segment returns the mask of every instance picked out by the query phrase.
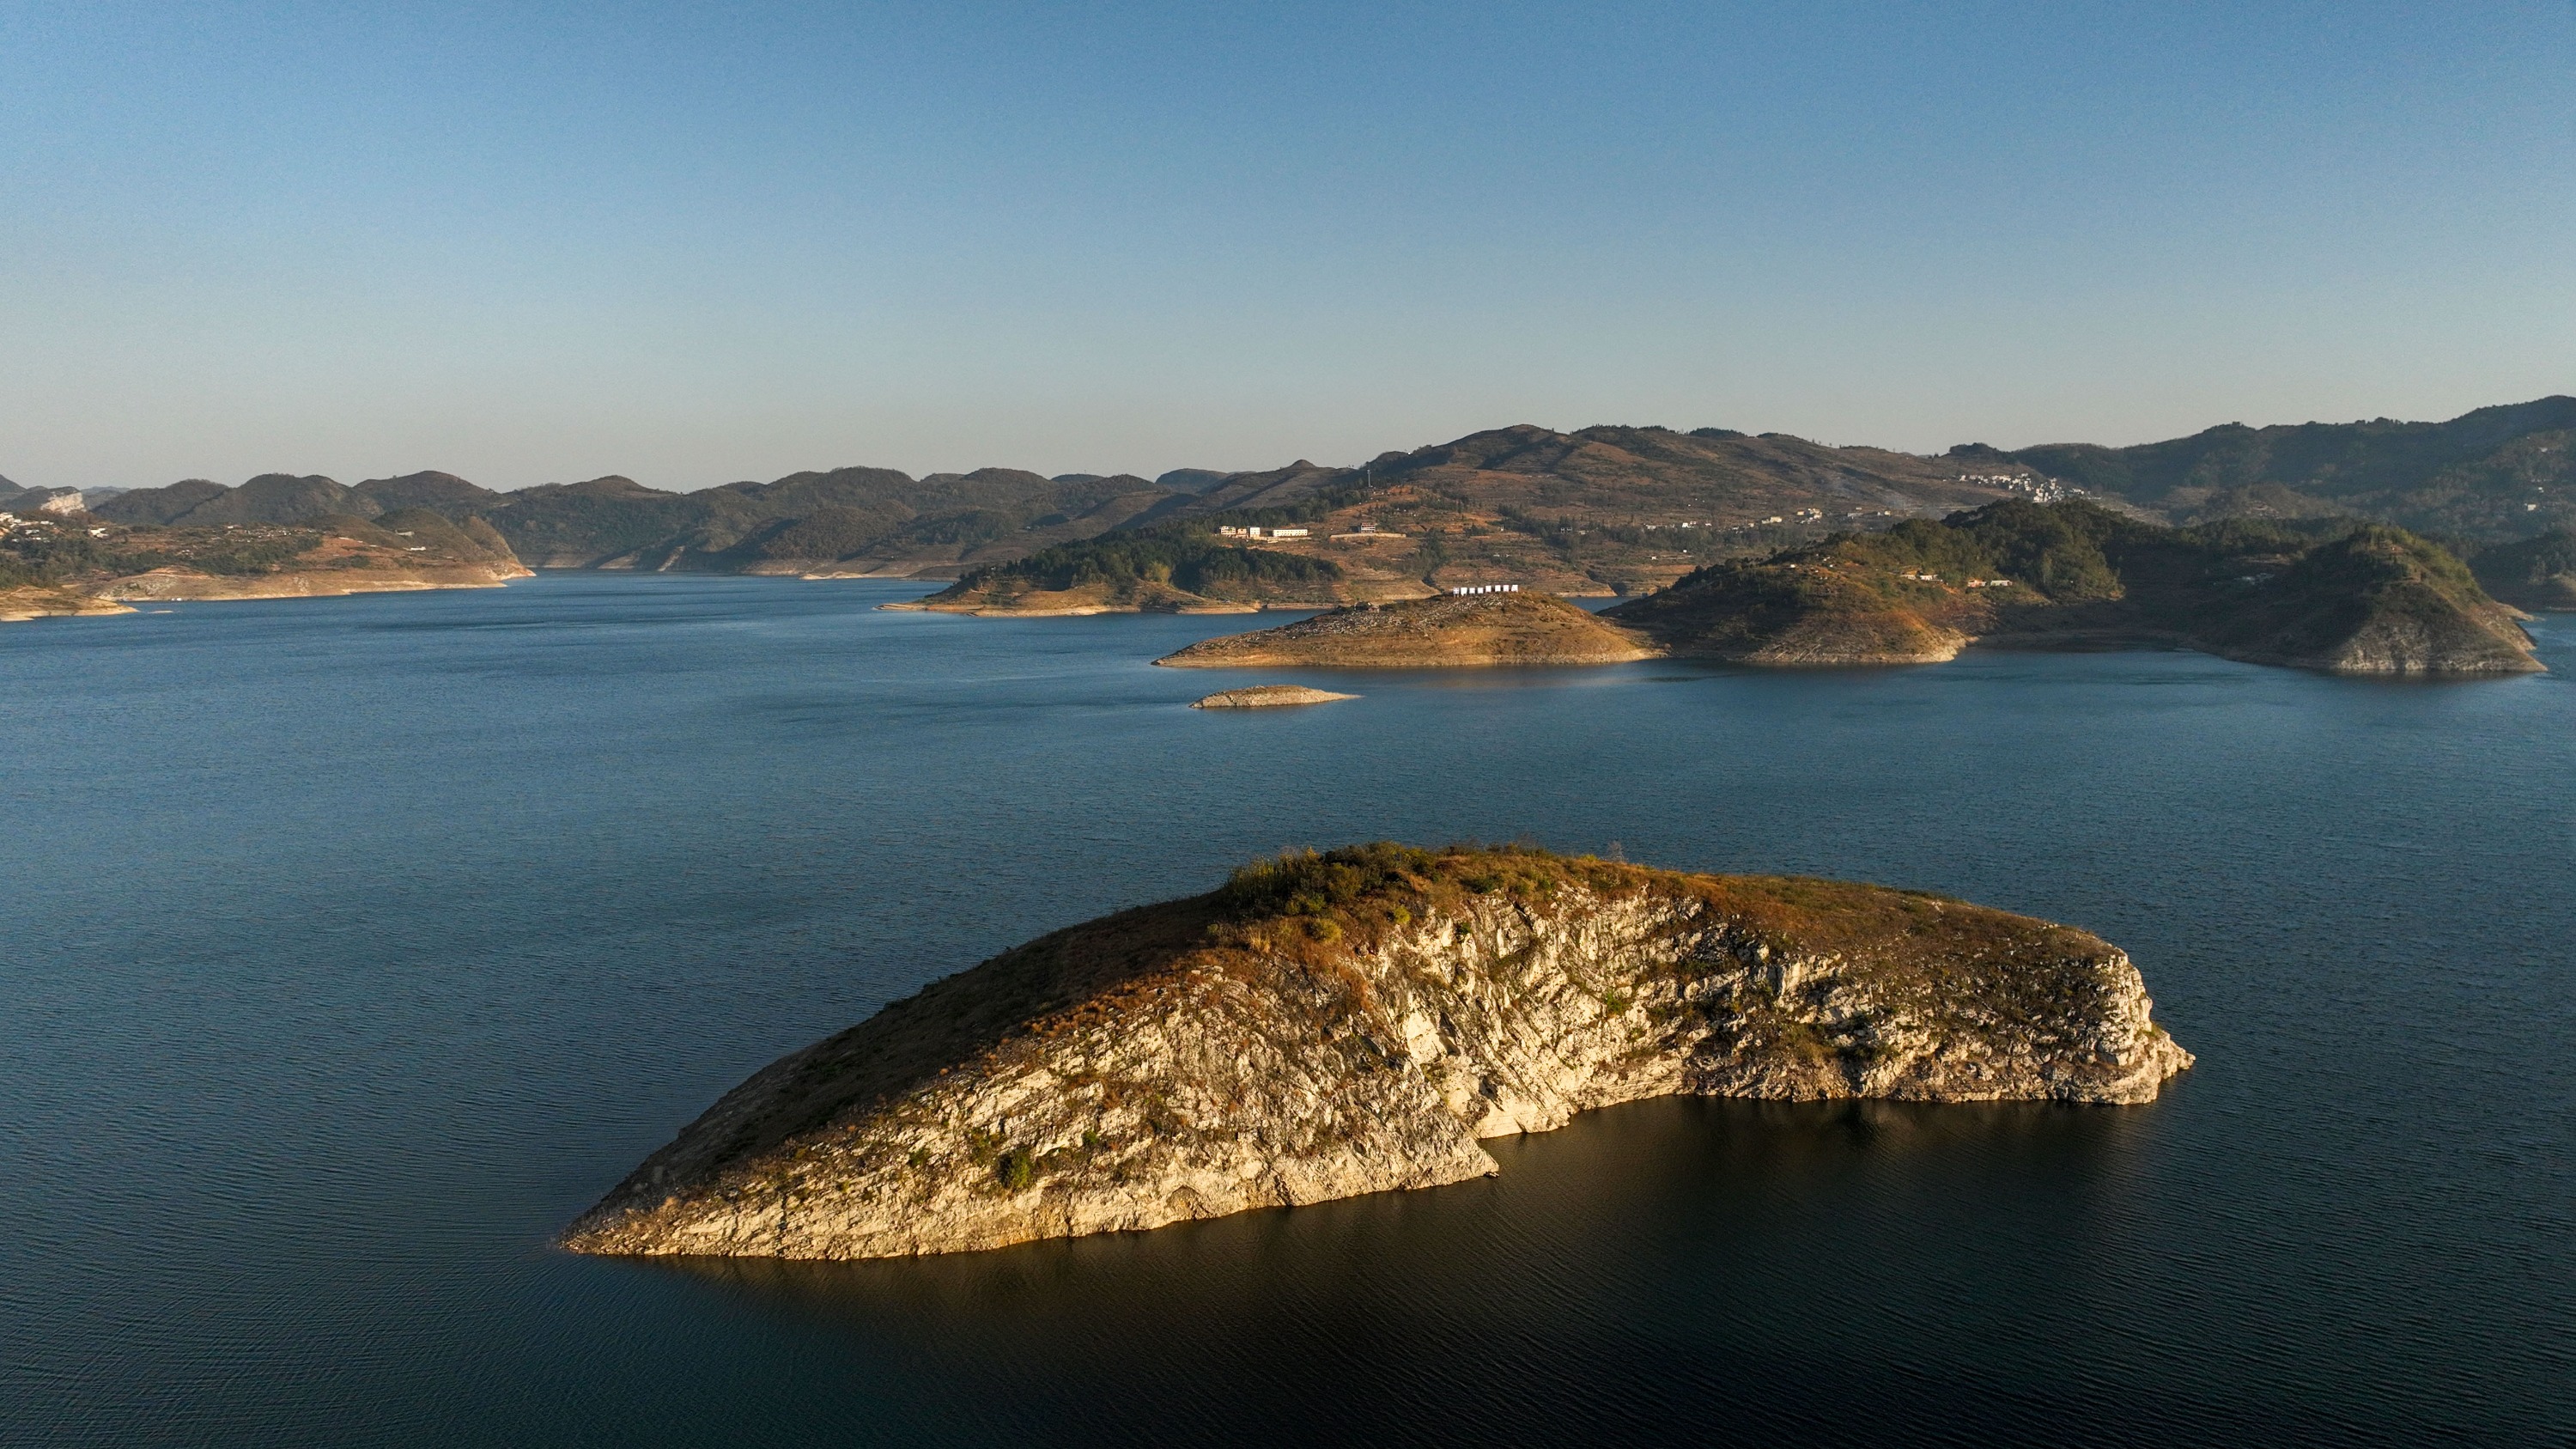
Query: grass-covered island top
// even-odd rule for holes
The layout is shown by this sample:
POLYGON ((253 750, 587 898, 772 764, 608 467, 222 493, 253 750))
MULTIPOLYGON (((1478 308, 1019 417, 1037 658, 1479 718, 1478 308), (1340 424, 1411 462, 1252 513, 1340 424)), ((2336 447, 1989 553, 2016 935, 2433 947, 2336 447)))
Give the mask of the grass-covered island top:
POLYGON ((1497 1170, 1478 1139, 1554 1128, 1591 1107, 1677 1093, 1780 1099, 2041 1100, 2103 1104, 2145 1103, 2193 1059, 2156 1026, 2140 976, 2121 951, 2084 931, 1918 892, 1806 878, 1695 875, 1517 847, 1421 849, 1382 843, 1258 861, 1209 893, 1132 909, 1047 935, 894 1003, 858 1025, 769 1065, 723 1097, 572 1226, 565 1245, 589 1253, 861 1258, 972 1250, 1456 1181, 1497 1170))

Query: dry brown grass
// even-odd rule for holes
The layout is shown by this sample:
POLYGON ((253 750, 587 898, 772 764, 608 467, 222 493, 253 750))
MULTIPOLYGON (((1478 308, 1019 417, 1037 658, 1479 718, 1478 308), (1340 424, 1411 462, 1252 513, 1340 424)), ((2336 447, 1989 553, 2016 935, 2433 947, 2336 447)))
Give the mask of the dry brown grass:
POLYGON ((1653 657, 1655 651, 1636 636, 1553 594, 1527 592, 1430 598, 1341 609, 1273 629, 1203 641, 1156 662, 1173 667, 1433 667, 1620 662, 1653 657))

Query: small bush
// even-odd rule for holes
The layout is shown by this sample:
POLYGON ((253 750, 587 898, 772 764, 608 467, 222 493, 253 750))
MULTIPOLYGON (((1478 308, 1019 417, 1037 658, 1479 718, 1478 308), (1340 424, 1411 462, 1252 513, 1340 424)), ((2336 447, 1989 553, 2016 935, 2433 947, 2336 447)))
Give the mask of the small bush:
POLYGON ((1002 1154, 996 1165, 997 1178, 1008 1191, 1016 1192, 1026 1189, 1032 1182, 1035 1170, 1034 1153, 1028 1147, 1016 1147, 1002 1154))
POLYGON ((1319 853, 1309 850, 1286 851, 1274 858, 1256 861, 1235 871, 1219 896, 1230 908, 1258 913, 1320 915, 1372 894, 1392 889, 1421 890, 1437 865, 1433 852, 1382 842, 1319 853))

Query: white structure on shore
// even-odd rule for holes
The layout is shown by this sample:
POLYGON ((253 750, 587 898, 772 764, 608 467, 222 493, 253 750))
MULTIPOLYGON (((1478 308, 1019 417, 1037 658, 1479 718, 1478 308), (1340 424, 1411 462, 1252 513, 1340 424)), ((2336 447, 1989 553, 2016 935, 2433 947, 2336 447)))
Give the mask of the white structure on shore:
POLYGON ((1517 584, 1489 584, 1472 586, 1457 586, 1450 588, 1448 592, 1453 595, 1473 595, 1518 592, 1521 586, 1517 584))

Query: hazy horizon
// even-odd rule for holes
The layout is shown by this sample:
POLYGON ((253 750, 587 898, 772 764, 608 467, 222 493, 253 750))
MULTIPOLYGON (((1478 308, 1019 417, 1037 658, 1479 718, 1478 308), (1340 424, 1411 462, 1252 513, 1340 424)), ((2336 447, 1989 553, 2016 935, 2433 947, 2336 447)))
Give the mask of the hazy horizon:
MULTIPOLYGON (((323 476, 347 485, 405 476, 422 472, 444 472, 476 484, 505 492, 551 484, 559 485, 593 481, 605 477, 620 476, 662 491, 691 492, 743 483, 767 483, 799 473, 822 473, 847 468, 884 468, 893 466, 864 459, 789 469, 781 473, 760 477, 727 478, 696 482, 658 484, 625 471, 613 468, 572 477, 550 478, 531 483, 495 484, 457 470, 426 466, 358 476, 311 469, 271 468, 229 479, 192 474, 158 483, 73 485, 35 481, 0 472, 0 477, 24 487, 56 487, 79 486, 96 489, 125 489, 159 487, 182 481, 210 481, 233 487, 259 476, 323 476)), ((900 470, 917 478, 937 474, 965 475, 983 468, 1015 468, 1049 477, 1061 477, 1088 474, 1094 476, 1117 476, 1122 474, 1152 479, 1176 470, 1203 466, 1185 463, 1152 471, 1133 469, 1070 469, 1051 472, 1007 461, 990 461, 967 466, 900 470)), ((1379 455, 1371 454, 1369 458, 1339 460, 1301 454, 1296 457, 1244 468, 1207 471, 1260 472, 1283 468, 1302 461, 1330 468, 1357 468, 1379 455)), ((1854 440, 1806 439, 1839 447, 1876 447, 1881 445, 1854 440)), ((2392 415, 2381 415, 2377 418, 2345 419, 2300 419, 2300 423, 2343 423, 2380 421, 2392 415)), ((2242 419, 2228 419, 2209 427, 2243 423, 2259 428, 2276 424, 2242 419)), ((1927 450, 1895 449, 1930 456, 1946 451, 1946 446, 1927 450)), ((1600 424, 1585 424, 1551 430, 1567 434, 1600 424)), ((2509 405, 2542 400, 2537 398, 2521 398, 2484 406, 2509 405)), ((2445 418, 2397 418, 2402 422, 2440 422, 2445 418)), ((2050 439, 2046 442, 2097 442, 2101 439, 2050 439)), ((1470 432, 1495 431, 1515 424, 1502 424, 1490 429, 1475 429, 1470 432)), ((1739 431, 1779 433, 1778 429, 1744 429, 1739 431)), ((1437 439, 1420 446, 1451 442, 1457 439, 1437 439)), ((1962 443, 1993 442, 1989 439, 1961 439, 1962 443)), ((2124 442, 2161 441, 2162 437, 2128 440, 2124 442)), ((1681 432, 1689 429, 1670 424, 1657 424, 1681 432)), ((2195 427, 2187 432, 2196 433, 2205 429, 2195 427)), ((2019 443, 1999 446, 2033 446, 2019 443)))
POLYGON ((617 473, 676 490, 836 466, 1141 474, 1359 460, 1514 422, 1732 427, 1930 454, 1964 441, 2137 443, 2239 422, 2430 420, 2576 389, 2576 189, 2575 11, 2563 4, 2288 6, 2187 14, 2150 6, 1611 6, 1575 14, 1486 6, 1087 9, 559 4, 486 11, 241 3, 192 7, 20 5, 0 15, 0 179, 15 203, 0 226, 0 474, 31 486, 142 487, 279 470, 354 480, 438 468, 502 490, 617 473))

